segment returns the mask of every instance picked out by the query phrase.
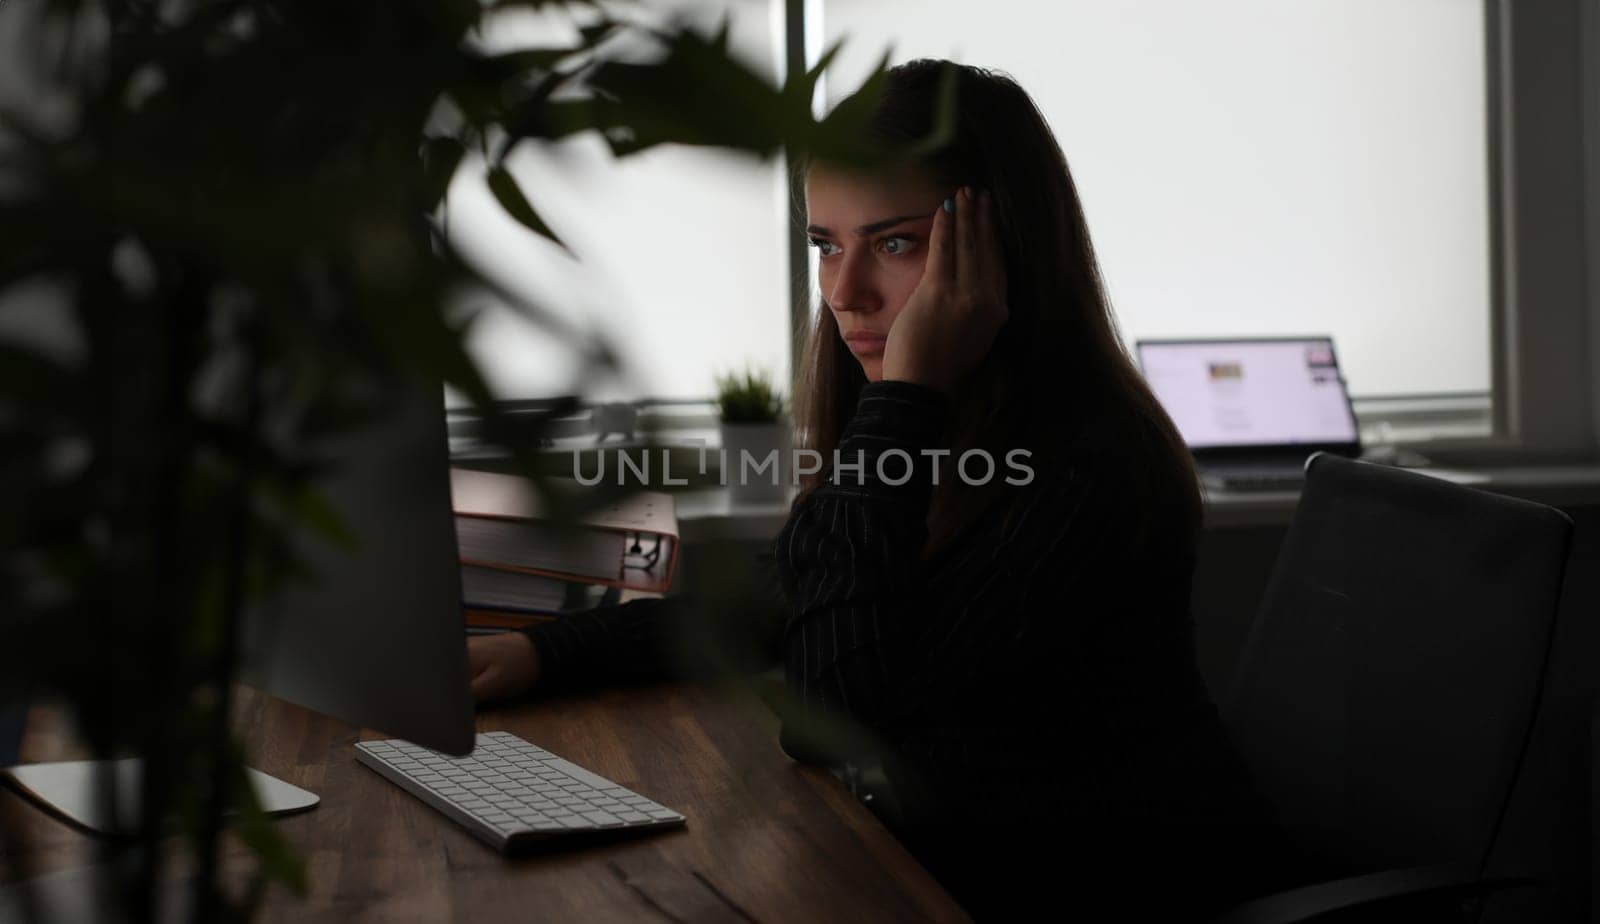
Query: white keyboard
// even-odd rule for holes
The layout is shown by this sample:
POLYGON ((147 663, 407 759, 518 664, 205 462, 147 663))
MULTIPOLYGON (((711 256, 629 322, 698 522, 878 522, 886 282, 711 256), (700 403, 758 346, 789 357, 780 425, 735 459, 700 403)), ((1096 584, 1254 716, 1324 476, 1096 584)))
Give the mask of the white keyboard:
POLYGON ((450 757, 398 739, 357 742, 356 759, 454 820, 503 853, 524 842, 578 833, 683 826, 685 817, 509 733, 478 733, 474 752, 468 757, 450 757))

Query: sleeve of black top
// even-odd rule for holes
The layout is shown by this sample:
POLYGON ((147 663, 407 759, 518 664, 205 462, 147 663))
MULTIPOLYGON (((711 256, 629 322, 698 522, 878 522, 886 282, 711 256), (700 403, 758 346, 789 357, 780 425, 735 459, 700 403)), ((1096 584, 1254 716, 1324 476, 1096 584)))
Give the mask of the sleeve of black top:
POLYGON ((757 671, 776 661, 784 607, 770 552, 763 552, 750 567, 720 570, 717 585, 661 598, 646 598, 575 614, 519 629, 531 639, 539 655, 542 675, 530 693, 537 695, 622 684, 678 679, 705 679, 730 673, 757 671))
MULTIPOLYGON (((922 581, 921 551, 928 537, 926 521, 933 488, 935 458, 924 450, 941 450, 950 411, 947 397, 936 389, 908 382, 884 381, 864 385, 855 415, 841 436, 838 466, 830 479, 799 502, 775 544, 775 555, 793 606, 783 632, 786 680, 791 695, 811 719, 842 715, 870 730, 884 727, 895 708, 889 694, 908 694, 914 686, 906 657, 917 614, 913 611, 922 581)), ((797 740, 786 724, 785 749, 801 760, 819 760, 818 745, 797 740)))
POLYGON ((529 637, 538 653, 541 675, 532 692, 542 694, 582 688, 666 678, 669 668, 664 652, 671 631, 666 623, 675 616, 676 604, 671 598, 646 598, 566 616, 554 621, 538 623, 518 630, 529 637))

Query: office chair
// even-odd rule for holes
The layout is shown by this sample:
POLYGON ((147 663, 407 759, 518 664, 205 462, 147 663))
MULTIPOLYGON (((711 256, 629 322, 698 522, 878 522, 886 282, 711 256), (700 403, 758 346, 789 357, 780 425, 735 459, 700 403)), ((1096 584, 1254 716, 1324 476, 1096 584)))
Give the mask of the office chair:
POLYGON ((1260 791, 1276 805, 1281 825, 1320 883, 1252 900, 1218 918, 1231 924, 1310 920, 1473 920, 1479 912, 1474 900, 1491 889, 1531 884, 1533 879, 1487 881, 1483 872, 1522 760, 1540 695, 1571 535, 1572 520, 1554 508, 1461 486, 1423 475, 1319 453, 1308 460, 1306 482, 1222 713, 1260 791))

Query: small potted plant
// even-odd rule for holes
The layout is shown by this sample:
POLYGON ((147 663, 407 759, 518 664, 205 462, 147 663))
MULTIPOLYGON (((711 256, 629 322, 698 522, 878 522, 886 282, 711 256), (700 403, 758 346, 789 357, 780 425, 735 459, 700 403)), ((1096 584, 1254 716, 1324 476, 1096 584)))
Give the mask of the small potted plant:
POLYGON ((791 474, 788 456, 790 440, 782 399, 767 374, 748 370, 742 374, 727 373, 717 377, 721 442, 724 453, 722 457, 722 482, 728 485, 736 502, 777 503, 787 499, 791 474), (769 465, 766 460, 775 454, 775 461, 769 465))

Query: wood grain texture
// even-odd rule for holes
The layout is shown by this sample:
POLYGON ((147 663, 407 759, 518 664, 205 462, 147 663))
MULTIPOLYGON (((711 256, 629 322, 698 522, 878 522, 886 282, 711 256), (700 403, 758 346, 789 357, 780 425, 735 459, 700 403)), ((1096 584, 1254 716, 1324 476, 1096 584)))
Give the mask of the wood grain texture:
MULTIPOLYGON (((259 920, 348 921, 540 920, 545 921, 966 921, 966 915, 864 807, 828 771, 793 763, 777 745, 778 722, 753 694, 740 689, 676 684, 626 688, 530 702, 479 713, 479 731, 509 731, 679 811, 689 819, 687 828, 591 845, 551 848, 506 858, 353 759, 353 743, 378 736, 252 691, 240 691, 240 719, 252 749, 252 766, 321 795, 320 807, 276 822, 307 862, 312 884, 304 900, 274 886, 259 920)), ((29 839, 26 854, 7 857, 10 876, 22 860, 36 873, 92 863, 93 841, 7 792, 0 794, 0 814, 29 839)), ((29 734, 24 759, 55 759, 65 745, 59 736, 29 734)), ((241 848, 229 846, 235 871, 249 863, 241 848)))

